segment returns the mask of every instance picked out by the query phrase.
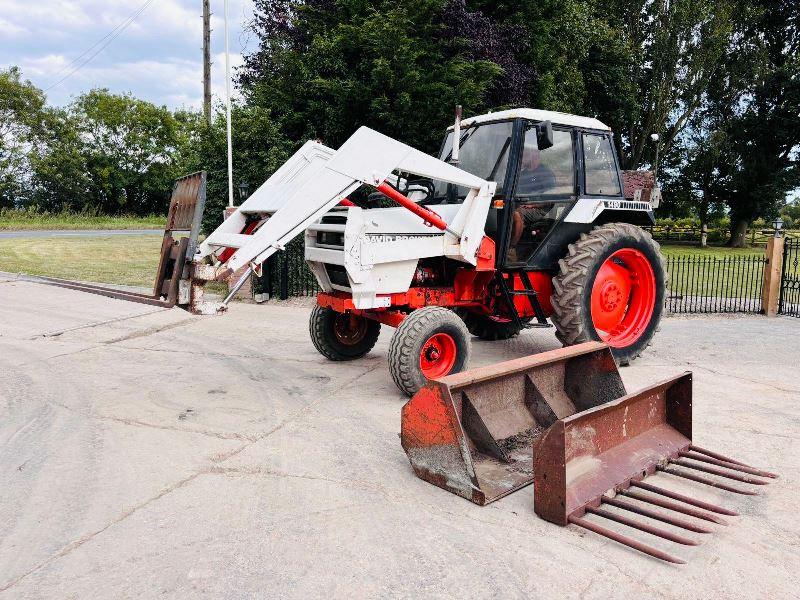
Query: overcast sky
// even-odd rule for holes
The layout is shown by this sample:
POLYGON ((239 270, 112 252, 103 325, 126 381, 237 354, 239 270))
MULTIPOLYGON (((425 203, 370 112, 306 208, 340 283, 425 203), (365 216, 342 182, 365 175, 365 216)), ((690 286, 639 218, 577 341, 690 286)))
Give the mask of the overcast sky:
MULTIPOLYGON (((202 1, 193 0, 0 0, 0 67, 20 66, 24 77, 43 89, 55 85, 46 92, 50 103, 60 105, 68 103, 73 96, 95 87, 105 87, 115 92, 131 92, 137 97, 174 108, 182 106, 200 108, 202 104, 202 1), (147 4, 145 10, 103 50, 60 84, 53 85, 82 63, 110 38, 102 39, 147 4), (91 48, 89 52, 75 62, 80 56, 91 48)), ((231 65, 240 65, 242 54, 257 45, 244 28, 252 13, 252 0, 229 0, 231 65)), ((215 100, 224 99, 224 63, 223 0, 212 0, 212 83, 215 100)))

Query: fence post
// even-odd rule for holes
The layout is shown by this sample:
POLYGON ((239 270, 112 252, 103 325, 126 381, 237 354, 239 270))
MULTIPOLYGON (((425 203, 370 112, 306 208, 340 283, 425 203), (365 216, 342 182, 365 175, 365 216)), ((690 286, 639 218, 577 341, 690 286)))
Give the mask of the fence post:
POLYGON ((289 271, 288 267, 289 259, 288 251, 284 250, 281 254, 281 263, 280 286, 280 300, 287 300, 289 296, 289 271))
POLYGON ((780 292, 784 244, 784 238, 776 231, 776 235, 767 239, 765 254, 766 259, 764 267, 762 293, 762 312, 768 317, 775 317, 778 312, 778 305, 780 292))

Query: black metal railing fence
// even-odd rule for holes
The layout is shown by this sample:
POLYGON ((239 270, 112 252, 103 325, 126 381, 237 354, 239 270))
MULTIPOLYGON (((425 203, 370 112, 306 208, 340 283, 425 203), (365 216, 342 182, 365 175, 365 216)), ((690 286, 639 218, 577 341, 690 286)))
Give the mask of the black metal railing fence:
MULTIPOLYGON (((665 306, 668 313, 757 313, 761 311, 761 299, 765 258, 757 255, 719 257, 688 254, 680 256, 668 256, 665 261, 668 275, 668 283, 665 306)), ((314 295, 319 289, 316 279, 305 262, 303 240, 297 238, 287 245, 286 250, 277 253, 265 263, 263 275, 255 281, 254 292, 269 294, 270 298, 281 299, 314 295)), ((785 311, 795 311, 800 317, 800 274, 797 270, 797 264, 800 257, 800 241, 787 241, 787 249, 791 246, 790 259, 794 261, 794 271, 789 264, 789 279, 794 275, 794 283, 790 282, 782 296, 782 305, 785 311)))
POLYGON ((256 279, 254 287, 254 293, 266 293, 271 298, 285 300, 291 297, 297 297, 314 295, 320 289, 315 277, 308 267, 304 257, 304 245, 302 237, 291 241, 284 250, 276 253, 265 263, 262 276, 256 279))
POLYGON ((667 256, 666 265, 668 276, 668 283, 665 305, 668 312, 677 313, 757 313, 762 311, 761 299, 763 283, 763 272, 766 260, 763 256, 749 255, 722 257, 695 255, 667 256))
POLYGON ((780 287, 780 292, 778 306, 778 313, 790 316, 800 317, 800 239, 786 239, 784 243, 784 248, 780 287))

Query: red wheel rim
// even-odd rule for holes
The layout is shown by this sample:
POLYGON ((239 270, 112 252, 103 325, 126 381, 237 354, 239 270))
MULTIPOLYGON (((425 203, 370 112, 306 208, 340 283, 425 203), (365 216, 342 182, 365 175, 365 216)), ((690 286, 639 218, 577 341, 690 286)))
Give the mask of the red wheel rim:
POLYGON ((365 318, 349 313, 338 313, 334 321, 333 328, 337 340, 344 345, 351 346, 360 342, 366 334, 367 330, 367 323, 365 318))
POLYGON ((420 354, 420 367, 424 376, 429 379, 433 379, 447 375, 453 368, 456 361, 457 353, 455 340, 449 334, 443 333, 437 333, 430 337, 423 345, 420 354))
POLYGON ((621 348, 630 346, 640 338, 651 321, 654 312, 656 300, 656 279, 651 263, 641 251, 633 248, 624 248, 615 252, 605 260, 598 271, 593 284, 591 298, 591 313, 593 324, 601 340, 613 347, 621 348))

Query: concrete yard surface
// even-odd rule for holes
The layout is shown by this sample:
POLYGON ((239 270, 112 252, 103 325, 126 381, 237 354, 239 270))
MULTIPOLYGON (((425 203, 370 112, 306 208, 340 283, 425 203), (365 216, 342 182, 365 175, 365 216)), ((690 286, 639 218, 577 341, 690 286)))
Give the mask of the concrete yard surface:
MULTIPOLYGON (((798 594, 800 439, 800 319, 715 316, 665 319, 652 347, 621 374, 630 391, 685 370, 694 371, 693 436, 696 443, 782 475, 754 497, 735 495, 661 474, 652 480, 740 512, 691 547, 659 542, 643 532, 633 536, 686 559, 682 567, 660 562, 575 526, 557 527, 534 515, 532 486, 482 508, 415 477, 399 442, 400 410, 405 400, 392 383, 385 361, 391 329, 385 328, 374 351, 361 361, 330 363, 315 351, 308 338, 308 305, 233 305, 225 316, 201 317, 13 279, 0 280, 0 599, 77 598, 632 598, 796 598, 798 594)), ((533 329, 508 342, 473 342, 473 366, 559 347, 551 330, 533 329)))

